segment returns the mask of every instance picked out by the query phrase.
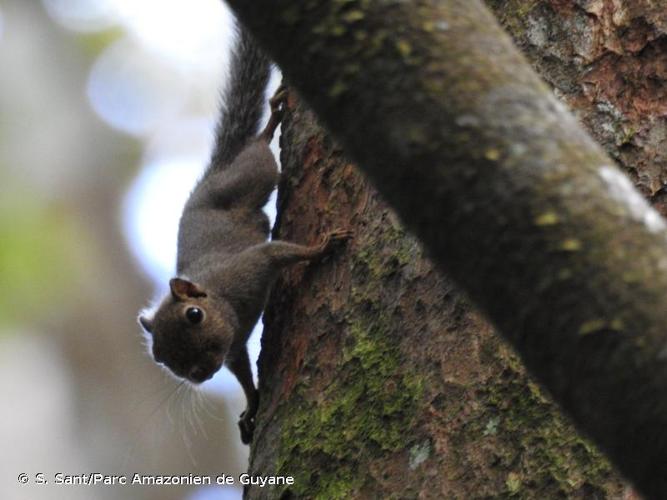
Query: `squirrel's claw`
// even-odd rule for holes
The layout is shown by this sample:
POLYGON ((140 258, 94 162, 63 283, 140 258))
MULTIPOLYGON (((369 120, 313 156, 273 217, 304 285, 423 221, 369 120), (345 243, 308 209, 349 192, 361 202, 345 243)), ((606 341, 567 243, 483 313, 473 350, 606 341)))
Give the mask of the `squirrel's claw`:
POLYGON ((284 113, 288 95, 288 88, 283 84, 281 84, 272 98, 269 99, 271 114, 269 121, 264 129, 259 136, 260 137, 267 142, 270 142, 278 125, 281 121, 284 113))
POLYGON ((240 416, 240 421, 239 419, 238 424, 240 431, 241 437, 241 441, 246 445, 251 443, 253 436, 255 428, 254 418, 250 416, 244 411, 240 416))
POLYGON ((351 230, 342 228, 338 228, 333 230, 326 235, 322 244, 322 246, 328 250, 334 248, 338 245, 343 243, 353 238, 354 234, 351 230))
POLYGON ((288 95, 288 88, 285 84, 281 84, 277 89, 273 96, 269 99, 270 107, 273 114, 279 112, 281 107, 286 103, 288 95))
POLYGON ((337 228, 327 233, 323 238, 318 246, 319 250, 318 253, 320 258, 325 258, 332 252, 349 240, 353 238, 353 232, 348 229, 337 228))

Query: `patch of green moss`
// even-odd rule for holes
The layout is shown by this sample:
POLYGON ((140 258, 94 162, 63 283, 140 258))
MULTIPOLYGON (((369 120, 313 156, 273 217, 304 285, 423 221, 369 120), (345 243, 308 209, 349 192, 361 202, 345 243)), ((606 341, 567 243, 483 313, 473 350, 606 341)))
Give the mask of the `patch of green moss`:
POLYGON ((363 462, 368 463, 373 456, 382 457, 388 452, 398 452, 409 448, 410 433, 405 430, 410 428, 423 391, 423 382, 416 375, 404 373, 401 367, 398 340, 392 337, 388 327, 389 323, 382 313, 365 307, 351 310, 348 332, 341 355, 340 368, 332 383, 316 397, 303 395, 304 389, 300 387, 299 401, 289 405, 289 413, 282 417, 280 456, 277 465, 277 473, 294 475, 295 483, 291 489, 299 498, 345 498, 362 486, 368 475, 358 471, 357 457, 364 457, 363 462), (313 470, 313 464, 317 464, 317 471, 313 470))
POLYGON ((494 12, 500 22, 512 35, 516 40, 525 30, 524 22, 526 18, 535 7, 538 2, 535 0, 485 0, 485 4, 494 12))
POLYGON ((503 378, 494 383, 486 385, 479 395, 482 405, 477 415, 472 417, 466 427, 464 439, 468 442, 489 438, 500 440, 499 446, 494 446, 501 466, 516 467, 511 479, 507 481, 505 494, 509 496, 526 496, 526 488, 537 487, 550 489, 538 493, 547 495, 556 494, 569 497, 578 493, 585 484, 594 489, 601 488, 612 472, 611 466, 589 441, 579 436, 571 424, 561 414, 556 405, 544 396, 538 386, 530 380, 527 384, 523 371, 517 372, 508 367, 503 378), (493 434, 489 431, 492 414, 493 434))
MULTIPOLYGON (((388 223, 384 231, 382 239, 382 251, 378 251, 377 245, 369 245, 360 247, 353 258, 353 269, 366 268, 369 273, 368 278, 375 283, 379 283, 388 276, 395 273, 397 269, 407 265, 421 258, 421 251, 419 245, 413 238, 407 237, 401 228, 388 223)), ((373 297, 375 294, 369 293, 373 297)))

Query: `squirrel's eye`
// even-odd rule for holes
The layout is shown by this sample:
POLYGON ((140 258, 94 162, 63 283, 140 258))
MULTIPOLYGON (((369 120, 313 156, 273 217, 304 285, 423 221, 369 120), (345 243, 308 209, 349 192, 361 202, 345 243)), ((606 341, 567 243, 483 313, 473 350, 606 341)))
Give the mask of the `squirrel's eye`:
POLYGON ((185 315, 187 319, 190 323, 196 324, 202 321, 204 315, 202 310, 196 307, 189 307, 186 311, 185 315))

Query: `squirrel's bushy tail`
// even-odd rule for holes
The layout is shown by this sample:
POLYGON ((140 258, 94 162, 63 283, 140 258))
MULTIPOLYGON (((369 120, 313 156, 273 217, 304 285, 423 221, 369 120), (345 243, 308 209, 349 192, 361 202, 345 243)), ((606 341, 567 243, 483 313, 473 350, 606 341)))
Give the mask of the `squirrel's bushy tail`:
POLYGON ((222 97, 222 113, 216 129, 214 150, 212 155, 210 169, 224 168, 230 164, 247 143, 257 135, 266 99, 265 92, 270 74, 270 61, 258 46, 250 33, 237 21, 236 26, 237 35, 231 58, 228 72, 229 78, 222 97))

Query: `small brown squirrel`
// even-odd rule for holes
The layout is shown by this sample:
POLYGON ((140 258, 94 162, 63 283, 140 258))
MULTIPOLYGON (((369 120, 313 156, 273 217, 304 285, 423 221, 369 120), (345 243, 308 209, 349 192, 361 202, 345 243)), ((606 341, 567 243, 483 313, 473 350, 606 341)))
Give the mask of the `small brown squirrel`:
POLYGON ((198 384, 210 379, 223 365, 227 366, 240 382, 247 400, 247 406, 239 421, 242 441, 247 444, 252 440, 258 401, 246 345, 249 336, 263 310, 271 285, 283 267, 302 261, 321 258, 351 235, 347 230, 331 231, 317 246, 305 246, 282 241, 267 241, 270 229, 268 218, 262 209, 276 185, 280 171, 268 146, 284 111, 286 90, 282 87, 271 100, 271 117, 263 131, 257 135, 270 71, 270 62, 244 28, 239 27, 230 67, 230 80, 223 94, 223 116, 216 130, 216 140, 210 164, 192 192, 184 208, 179 225, 177 261, 177 276, 169 281, 170 293, 162 301, 153 316, 141 315, 138 320, 152 340, 152 353, 156 362, 163 364, 177 376, 198 384))

